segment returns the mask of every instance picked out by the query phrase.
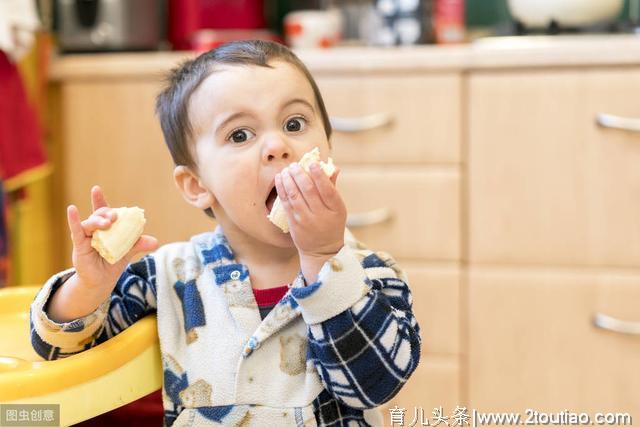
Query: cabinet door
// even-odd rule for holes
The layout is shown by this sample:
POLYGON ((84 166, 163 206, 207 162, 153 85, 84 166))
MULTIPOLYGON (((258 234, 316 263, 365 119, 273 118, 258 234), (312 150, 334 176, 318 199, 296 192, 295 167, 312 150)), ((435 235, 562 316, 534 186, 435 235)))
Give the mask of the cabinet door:
POLYGON ((460 351, 460 270, 459 266, 432 265, 434 264, 406 262, 401 259, 396 261, 407 275, 410 289, 413 297, 413 312, 421 328, 422 348, 423 354, 458 355, 460 351))
POLYGON ((482 411, 512 411, 523 413, 528 407, 540 411, 583 411, 593 416, 598 412, 627 412, 635 418, 640 416, 638 401, 640 394, 640 337, 606 330, 595 326, 594 317, 598 312, 628 322, 640 322, 640 274, 600 271, 584 272, 574 271, 495 269, 472 267, 469 274, 468 361, 469 406, 482 411))
POLYGON ((332 140, 335 160, 338 164, 351 163, 432 163, 460 163, 461 106, 461 75, 453 73, 422 75, 405 74, 386 75, 317 76, 317 81, 330 116, 348 120, 350 127, 386 123, 385 117, 391 120, 388 124, 356 132, 341 132, 343 126, 335 126, 332 140))
POLYGON ((511 263, 640 267, 640 134, 603 128, 595 123, 598 112, 640 118, 640 70, 633 68, 564 71, 557 70, 472 73, 469 82, 469 245, 470 261, 478 263, 511 263))

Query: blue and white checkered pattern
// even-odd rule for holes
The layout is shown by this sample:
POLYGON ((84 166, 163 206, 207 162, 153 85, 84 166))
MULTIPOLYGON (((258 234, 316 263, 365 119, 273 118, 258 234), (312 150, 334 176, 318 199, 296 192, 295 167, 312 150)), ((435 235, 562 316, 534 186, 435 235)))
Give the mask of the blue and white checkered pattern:
MULTIPOLYGON (((370 280, 371 291, 349 309, 328 320, 309 326, 309 348, 326 389, 344 404, 352 408, 373 408, 386 402, 398 392, 416 368, 420 358, 420 347, 421 341, 417 322, 411 311, 411 294, 406 283, 396 277, 370 280)), ((364 263, 372 261, 371 256, 380 261, 373 253, 364 263)))

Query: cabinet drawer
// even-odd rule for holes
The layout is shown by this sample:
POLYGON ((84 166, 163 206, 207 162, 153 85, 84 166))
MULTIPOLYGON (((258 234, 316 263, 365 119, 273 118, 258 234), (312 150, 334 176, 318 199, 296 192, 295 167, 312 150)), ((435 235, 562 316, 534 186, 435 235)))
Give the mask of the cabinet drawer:
POLYGON ((339 130, 337 120, 332 139, 335 160, 338 164, 351 163, 460 163, 461 106, 461 75, 452 73, 428 75, 373 75, 342 77, 316 76, 329 115, 334 119, 348 119, 356 125, 375 117, 380 120, 380 114, 391 118, 391 124, 357 132, 344 132, 339 130))
POLYGON ((471 262, 640 267, 640 133, 601 128, 595 121, 598 112, 640 118, 640 69, 627 69, 491 73, 479 73, 470 77, 469 183, 470 234, 469 249, 471 262))
POLYGON ((469 392, 471 408, 492 411, 516 411, 522 413, 527 407, 542 411, 585 411, 593 416, 596 412, 611 411, 629 412, 636 419, 640 414, 637 404, 640 393, 640 372, 637 368, 640 351, 640 337, 606 331, 593 325, 594 314, 599 312, 628 321, 640 322, 640 310, 637 303, 640 298, 640 274, 617 274, 613 272, 595 272, 591 273, 520 270, 494 270, 471 268, 469 284, 469 392))
POLYGON ((371 225, 350 228, 356 237, 373 250, 384 250, 396 258, 440 260, 459 260, 460 254, 459 171, 455 168, 368 168, 344 167, 337 181, 337 185, 345 201, 351 220, 361 217, 363 213, 380 212, 380 209, 388 209, 392 219, 382 222, 376 222, 371 225))
POLYGON ((413 311, 420 326, 423 346, 422 351, 429 354, 434 353, 441 354, 458 355, 460 347, 459 343, 460 337, 459 325, 460 309, 460 267, 444 267, 428 266, 424 264, 406 263, 401 260, 396 260, 407 275, 413 298, 413 311))
MULTIPOLYGON (((390 408, 405 408, 404 425, 410 425, 416 414, 420 417, 420 409, 422 409, 424 416, 423 420, 432 422, 434 408, 442 408, 442 415, 451 417, 457 406, 464 406, 461 401, 460 389, 459 363, 458 358, 427 355, 422 354, 419 366, 400 392, 381 408, 385 426, 391 425, 390 408)), ((416 425, 422 425, 419 417, 416 425)))

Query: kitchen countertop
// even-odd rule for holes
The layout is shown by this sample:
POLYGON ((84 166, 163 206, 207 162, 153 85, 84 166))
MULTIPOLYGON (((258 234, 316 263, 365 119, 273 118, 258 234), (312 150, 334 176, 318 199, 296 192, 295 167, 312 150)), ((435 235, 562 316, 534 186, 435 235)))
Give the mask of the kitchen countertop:
MULTIPOLYGON (((640 65, 640 36, 626 35, 597 35, 494 37, 479 39, 469 44, 450 46, 422 45, 418 46, 389 48, 349 46, 326 49, 303 49, 295 51, 313 73, 360 73, 364 71, 460 71, 484 69, 502 69, 548 67, 629 65, 640 65)), ((86 79, 118 77, 161 78, 166 71, 181 61, 194 56, 193 52, 148 52, 144 53, 123 53, 81 54, 57 56, 52 59, 50 69, 50 80, 57 81, 72 79, 86 79)))

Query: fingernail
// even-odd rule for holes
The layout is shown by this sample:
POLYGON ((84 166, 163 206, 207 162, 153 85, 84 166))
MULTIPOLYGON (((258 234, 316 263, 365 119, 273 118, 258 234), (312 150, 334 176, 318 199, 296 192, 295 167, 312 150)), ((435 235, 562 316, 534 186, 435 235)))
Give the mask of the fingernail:
POLYGON ((295 171, 294 172, 298 170, 299 169, 299 165, 296 163, 292 163, 289 167, 291 171, 295 171))

